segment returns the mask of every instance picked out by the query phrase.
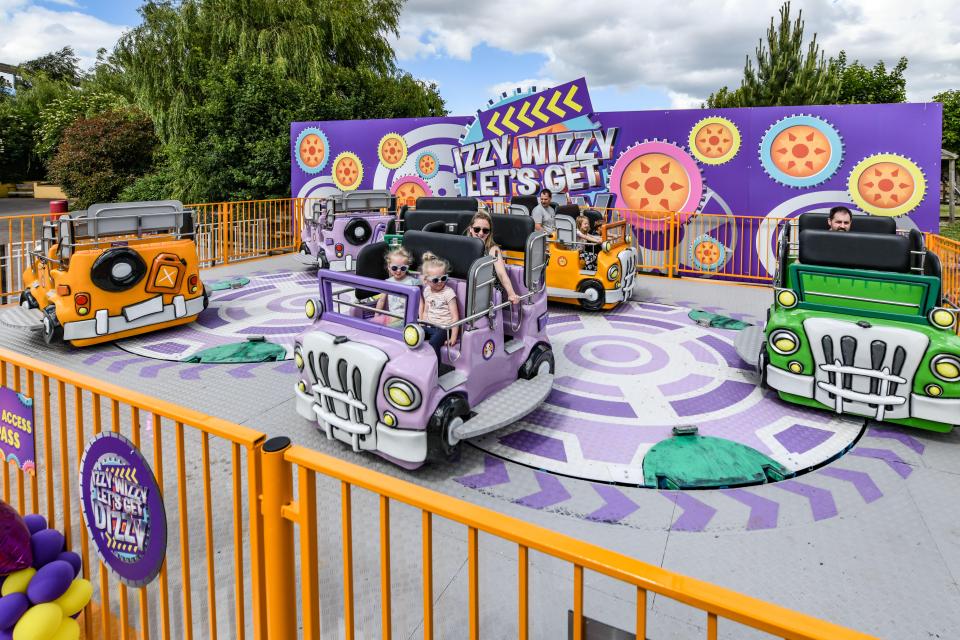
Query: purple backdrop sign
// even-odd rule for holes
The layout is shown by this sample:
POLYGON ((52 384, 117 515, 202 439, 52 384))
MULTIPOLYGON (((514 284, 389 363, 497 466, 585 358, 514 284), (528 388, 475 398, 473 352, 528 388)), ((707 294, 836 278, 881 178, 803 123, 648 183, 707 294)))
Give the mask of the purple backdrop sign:
POLYGON ((165 511, 161 493, 150 467, 140 452, 129 439, 115 432, 104 432, 90 440, 81 459, 80 480, 81 503, 85 524, 102 561, 128 586, 139 587, 150 583, 158 574, 165 557, 167 536, 165 511))
POLYGON ((324 197, 341 190, 387 188, 404 200, 426 195, 471 195, 497 200, 536 192, 541 186, 579 196, 591 204, 599 194, 613 194, 613 206, 640 212, 629 217, 637 228, 643 264, 657 264, 662 253, 672 250, 682 270, 731 275, 767 276, 772 269, 770 248, 778 219, 844 204, 861 214, 895 217, 900 227, 934 231, 939 223, 938 187, 942 114, 940 103, 614 112, 594 112, 585 80, 580 79, 551 89, 504 94, 471 117, 293 123, 291 127, 292 195, 299 197, 324 197), (677 234, 663 234, 663 218, 678 211, 682 225, 677 234), (736 215, 755 218, 747 225, 736 215))
POLYGON ((33 400, 11 389, 4 387, 0 387, 0 458, 17 465, 23 471, 33 475, 36 471, 36 466, 34 422, 34 409, 33 400))

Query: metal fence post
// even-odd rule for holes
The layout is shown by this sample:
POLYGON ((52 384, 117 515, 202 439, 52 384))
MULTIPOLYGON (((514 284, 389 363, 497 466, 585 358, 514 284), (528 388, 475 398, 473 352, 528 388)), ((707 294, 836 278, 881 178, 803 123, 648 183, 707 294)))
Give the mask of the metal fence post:
POLYGON ((283 509, 293 502, 292 465, 284 459, 284 453, 290 446, 290 439, 286 437, 274 437, 264 443, 262 449, 262 492, 261 511, 263 518, 264 587, 266 598, 266 615, 268 638, 297 638, 297 617, 294 546, 294 527, 292 522, 283 516, 283 509))

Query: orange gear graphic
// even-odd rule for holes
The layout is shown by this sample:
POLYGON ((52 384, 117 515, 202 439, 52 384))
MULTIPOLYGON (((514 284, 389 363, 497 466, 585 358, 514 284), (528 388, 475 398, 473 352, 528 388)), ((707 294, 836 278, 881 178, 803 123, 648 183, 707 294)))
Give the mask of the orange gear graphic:
POLYGON ((421 197, 428 197, 433 195, 432 191, 428 183, 417 176, 404 176, 397 179, 393 184, 391 188, 392 193, 397 197, 398 206, 405 204, 409 206, 415 206, 417 199, 421 197))
POLYGON ((620 192, 627 208, 654 214, 659 217, 670 212, 679 211, 690 195, 690 179, 683 167, 674 158, 662 153, 649 153, 637 157, 624 169, 620 182, 620 192))
POLYGON ((434 175, 436 167, 436 162, 433 156, 429 154, 423 154, 418 161, 418 169, 422 175, 434 175))
POLYGON ((362 164, 358 156, 351 152, 343 152, 334 159, 332 175, 335 184, 341 191, 348 191, 358 189, 363 176, 363 169, 362 164))
POLYGON ((298 152, 301 160, 307 167, 314 168, 323 164, 325 160, 327 151, 324 140, 316 134, 310 133, 301 140, 298 152))
POLYGON ((874 215, 891 216, 899 216, 916 208, 923 199, 926 187, 924 175, 918 166, 910 159, 894 154, 877 154, 864 159, 854 167, 848 180, 848 187, 853 201, 865 211, 874 215))
POLYGON ((689 141, 691 152, 702 162, 713 165, 722 164, 732 159, 738 152, 741 142, 740 134, 735 124, 730 120, 720 117, 710 117, 702 120, 696 124, 691 132, 689 141))
POLYGON ((703 266, 712 266, 717 264, 721 257, 720 251, 716 244, 709 242, 699 242, 694 249, 694 256, 703 266))
POLYGON ((388 133, 379 140, 378 147, 378 156, 382 164, 389 169, 396 169, 403 165, 407 157, 408 151, 406 142, 403 137, 396 133, 388 133))
POLYGON ((804 178, 815 175, 824 169, 830 161, 832 153, 830 141, 819 129, 808 125, 794 125, 785 129, 774 138, 771 147, 771 159, 775 167, 789 176, 797 178, 804 178))

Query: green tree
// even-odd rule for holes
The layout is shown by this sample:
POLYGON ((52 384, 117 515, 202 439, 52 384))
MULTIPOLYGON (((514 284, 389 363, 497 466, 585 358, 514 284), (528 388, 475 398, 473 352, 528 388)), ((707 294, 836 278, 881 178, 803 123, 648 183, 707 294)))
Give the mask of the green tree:
POLYGON ((18 85, 22 83, 25 88, 29 88, 31 84, 30 77, 41 75, 52 81, 63 82, 73 86, 79 85, 82 76, 79 66, 79 60, 71 46, 66 46, 59 50, 21 64, 19 69, 24 73, 24 78, 18 85))
POLYGON ((872 68, 868 68, 857 60, 848 65, 846 53, 841 50, 837 62, 841 79, 840 93, 837 100, 838 104, 863 103, 897 103, 906 101, 906 81, 904 76, 909 61, 903 56, 888 74, 884 61, 878 61, 872 68))
POLYGON ((116 94, 102 91, 81 89, 70 91, 42 106, 39 113, 34 136, 36 143, 35 152, 45 162, 50 160, 55 154, 64 130, 81 117, 92 117, 103 112, 125 108, 128 104, 125 99, 116 94))
POLYGON ((394 55, 386 37, 396 33, 402 0, 249 0, 243 3, 232 0, 183 0, 177 3, 149 0, 141 8, 143 23, 125 34, 119 42, 114 56, 117 64, 129 77, 136 100, 154 120, 162 139, 168 141, 185 127, 184 116, 200 102, 204 80, 225 61, 235 59, 272 66, 282 78, 305 84, 319 82, 332 67, 370 68, 386 74, 394 69, 394 55))
POLYGON ((60 184, 68 195, 75 200, 74 207, 81 210, 93 203, 114 201, 122 191, 152 167, 157 140, 150 120, 140 111, 131 109, 106 112, 90 118, 80 118, 65 130, 56 154, 49 165, 51 178, 60 184))
POLYGON ((17 182, 35 177, 31 172, 32 168, 39 166, 33 153, 33 145, 32 134, 30 126, 16 110, 0 108, 0 183, 17 182))
POLYGON ((778 25, 771 19, 766 38, 766 46, 761 38, 755 52, 756 64, 747 56, 742 83, 734 92, 724 87, 709 96, 706 105, 711 108, 819 104, 834 104, 840 91, 840 77, 837 63, 832 58, 828 60, 819 49, 815 34, 803 52, 804 23, 801 10, 792 23, 790 16, 790 2, 784 2, 779 11, 780 20, 778 25))
POLYGON ((949 90, 933 96, 932 101, 943 103, 942 147, 955 153, 960 153, 960 90, 949 90))

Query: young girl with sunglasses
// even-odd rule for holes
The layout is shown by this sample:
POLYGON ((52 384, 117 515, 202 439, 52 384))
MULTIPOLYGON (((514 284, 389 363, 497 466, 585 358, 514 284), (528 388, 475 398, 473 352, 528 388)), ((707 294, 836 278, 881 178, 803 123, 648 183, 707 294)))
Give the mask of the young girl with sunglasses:
MULTIPOLYGON (((387 252, 385 259, 388 275, 387 280, 398 284, 415 285, 419 283, 418 279, 409 273, 412 257, 409 251, 403 247, 398 247, 387 252)), ((392 295, 384 295, 377 301, 376 310, 382 310, 386 307, 390 312, 403 315, 405 311, 405 300, 402 296, 392 295)), ((392 326, 398 326, 403 324, 404 320, 385 314, 377 314, 375 320, 380 323, 392 326)))
POLYGON ((494 264, 500 286, 509 301, 514 305, 519 302, 519 296, 516 294, 505 268, 500 247, 493 242, 492 225, 492 219, 488 213, 481 211, 474 215, 466 232, 467 236, 478 238, 483 241, 486 253, 497 260, 494 264))
POLYGON ((452 328, 448 339, 446 330, 433 325, 450 325, 460 320, 455 291, 446 285, 449 267, 447 261, 430 252, 423 254, 421 265, 421 275, 424 285, 420 306, 419 320, 431 323, 423 327, 429 342, 437 354, 438 363, 441 359, 441 347, 445 344, 451 347, 457 342, 459 327, 452 328))

